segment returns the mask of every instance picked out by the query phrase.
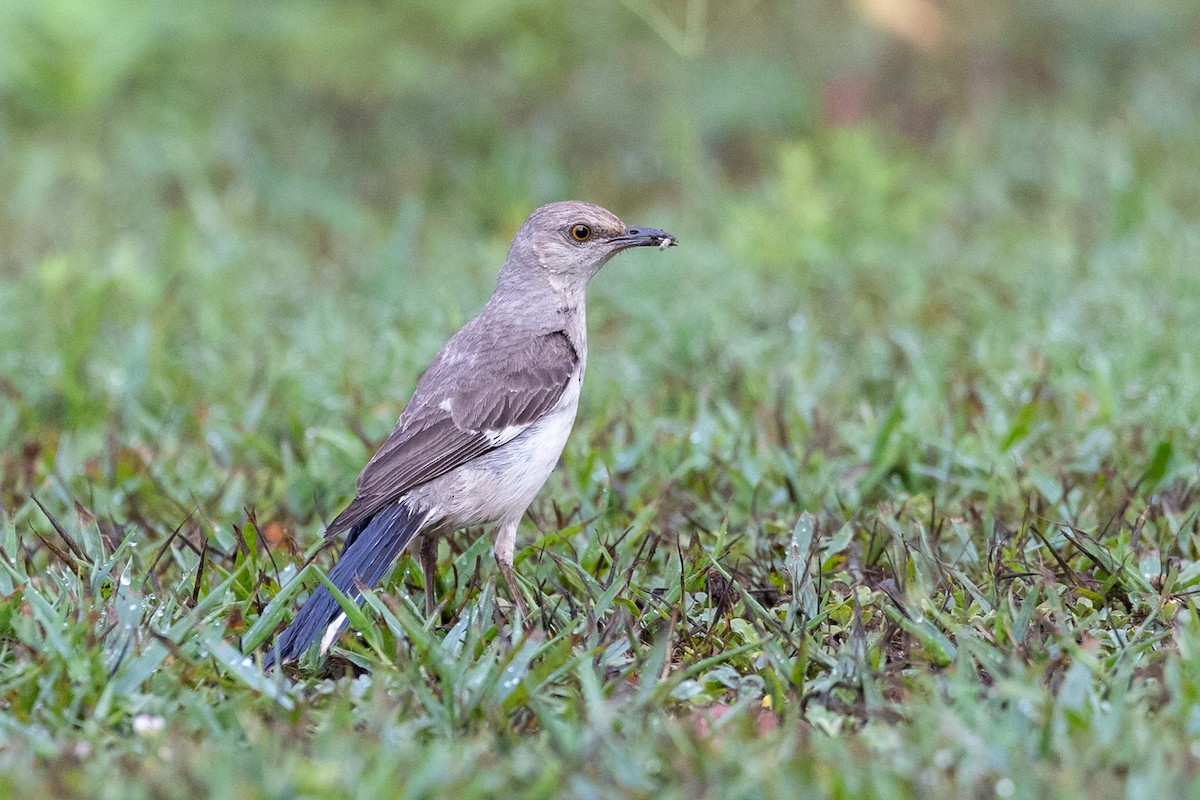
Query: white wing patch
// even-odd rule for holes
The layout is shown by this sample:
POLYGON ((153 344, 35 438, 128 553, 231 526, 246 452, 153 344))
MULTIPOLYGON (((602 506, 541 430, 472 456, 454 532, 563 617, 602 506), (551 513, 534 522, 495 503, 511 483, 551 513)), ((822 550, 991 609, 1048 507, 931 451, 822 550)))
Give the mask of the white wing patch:
POLYGON ((498 447, 512 440, 527 428, 530 427, 526 424, 520 425, 511 425, 498 430, 483 430, 481 433, 492 447, 498 447))

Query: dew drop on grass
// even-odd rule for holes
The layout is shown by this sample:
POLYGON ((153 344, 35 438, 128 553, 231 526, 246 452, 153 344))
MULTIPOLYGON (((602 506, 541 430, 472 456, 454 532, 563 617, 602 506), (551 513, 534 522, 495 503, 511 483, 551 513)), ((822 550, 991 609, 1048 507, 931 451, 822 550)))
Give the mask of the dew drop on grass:
POLYGON ((133 718, 132 725, 134 732, 140 735, 145 735, 155 733, 162 730, 165 724, 164 718, 160 716, 147 714, 141 714, 133 718))

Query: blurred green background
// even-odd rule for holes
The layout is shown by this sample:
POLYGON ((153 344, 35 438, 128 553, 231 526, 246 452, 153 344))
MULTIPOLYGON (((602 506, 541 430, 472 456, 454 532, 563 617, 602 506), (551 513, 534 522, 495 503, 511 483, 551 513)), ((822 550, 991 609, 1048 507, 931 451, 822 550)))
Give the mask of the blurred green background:
MULTIPOLYGON (((373 439, 390 426, 417 369, 487 295, 511 233, 534 205, 571 196, 607 204, 628 220, 675 230, 686 246, 670 259, 621 259, 596 283, 593 328, 599 340, 588 400, 691 407, 698 389, 759 400, 783 392, 811 420, 816 407, 835 419, 903 397, 955 408, 912 408, 904 423, 918 439, 972 427, 975 405, 1014 414, 1034 396, 1087 423, 1137 422, 1196 446, 1198 277, 1200 51, 1195 3, 1049 2, 689 2, 265 3, 41 2, 0 5, 0 343, 5 404, 0 427, 8 459, 23 445, 52 453, 64 434, 89 458, 108 440, 152 444, 201 420, 210 448, 228 463, 269 459, 285 437, 307 452, 303 435, 383 403, 367 429, 373 439), (264 426, 269 433, 257 446, 243 435, 264 426)), ((10 463, 4 487, 10 502, 30 485, 12 476, 30 471, 10 463)), ((315 489, 306 484, 291 499, 303 507, 315 489)))
MULTIPOLYGON (((925 796, 930 787, 963 787, 961 796, 1126 796, 1142 796, 1198 773, 1194 697, 1200 697, 1200 618, 1181 623, 1200 578, 1196 506, 1200 408, 1200 6, 1193 0, 979 0, 488 2, 0 0, 0 592, 0 735, 10 789, 46 762, 73 777, 50 788, 85 794, 100 773, 77 750, 139 757, 118 767, 164 796, 225 779, 207 760, 233 764, 229 786, 275 785, 264 797, 354 792, 344 764, 373 759, 380 776, 418 767, 486 793, 549 762, 602 788, 633 769, 646 797, 709 766, 713 782, 780 774, 779 795, 802 785, 834 796, 925 796), (425 678, 381 662, 373 674, 391 701, 343 681, 288 716, 264 704, 262 679, 204 649, 242 635, 315 544, 438 346, 486 300, 512 234, 534 206, 565 197, 589 200, 678 235, 682 247, 618 258, 594 281, 589 309, 593 348, 577 431, 522 536, 567 531, 546 547, 602 576, 608 534, 670 539, 628 590, 694 592, 692 613, 709 603, 708 552, 782 620, 796 622, 801 595, 841 620, 868 618, 861 642, 836 626, 803 631, 804 648, 749 656, 732 630, 689 641, 717 617, 659 619, 640 605, 634 644, 657 647, 657 626, 680 626, 678 668, 710 658, 737 671, 700 682, 691 704, 731 698, 741 677, 787 701, 778 737, 736 721, 716 755, 670 696, 623 707, 626 674, 554 678, 554 715, 535 705, 420 716, 425 678), (169 661, 150 633, 130 648, 154 679, 109 662, 118 562, 180 605, 138 624, 174 641, 169 661), (805 592, 783 567, 797 515, 813 512, 830 549, 805 592), (131 719, 161 714, 181 763, 145 754, 131 719), (48 566, 65 559, 34 492, 82 546, 75 585, 48 566), (171 534, 211 547, 212 573, 243 575, 233 588, 196 574, 198 559, 171 534), (605 697, 641 738, 595 727, 605 697), (960 673, 941 672, 938 636, 964 644, 960 673), (911 608, 936 609, 937 636, 897 623, 911 608), (519 756, 473 774, 460 765, 511 746, 519 756), (579 725, 576 751, 553 737, 555 715, 579 725), (822 693, 854 684, 851 711, 822 693), (350 724, 387 753, 341 736, 350 724), (188 600, 206 597, 209 616, 193 620, 188 600), (160 565, 127 543, 168 551, 160 565), (246 543, 260 532, 276 561, 246 543)), ((551 597, 572 594, 558 562, 531 551, 520 570, 551 597)))

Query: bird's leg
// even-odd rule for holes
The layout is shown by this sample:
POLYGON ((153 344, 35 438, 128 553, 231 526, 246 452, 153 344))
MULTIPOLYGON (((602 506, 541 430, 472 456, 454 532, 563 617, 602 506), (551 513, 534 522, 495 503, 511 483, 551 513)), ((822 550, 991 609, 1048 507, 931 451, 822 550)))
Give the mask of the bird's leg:
POLYGON ((419 558, 423 574, 425 606, 426 617, 431 617, 435 614, 436 604, 435 589, 438 546, 438 537, 431 531, 422 535, 419 558))
POLYGON ((502 523, 494 548, 494 554, 498 565, 523 623, 529 619, 524 597, 516 578, 513 565, 516 537, 519 520, 515 521, 502 523))

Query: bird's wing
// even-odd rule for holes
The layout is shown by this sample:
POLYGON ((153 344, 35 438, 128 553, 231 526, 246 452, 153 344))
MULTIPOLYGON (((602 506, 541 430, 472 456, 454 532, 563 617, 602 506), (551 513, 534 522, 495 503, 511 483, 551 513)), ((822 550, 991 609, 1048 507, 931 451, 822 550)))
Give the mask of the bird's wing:
POLYGON ((456 353, 451 341, 430 366, 392 433, 365 467, 357 480, 355 500, 332 521, 325 535, 332 536, 367 519, 406 492, 509 442, 556 405, 580 365, 580 357, 567 334, 559 330, 510 344, 496 341, 488 348, 470 348, 471 354, 456 353))

